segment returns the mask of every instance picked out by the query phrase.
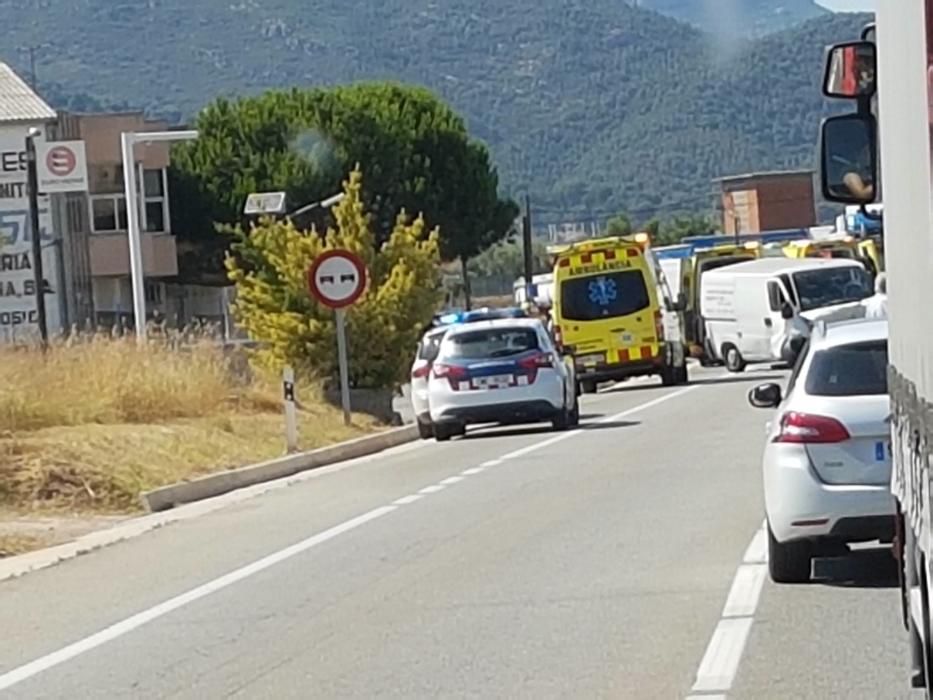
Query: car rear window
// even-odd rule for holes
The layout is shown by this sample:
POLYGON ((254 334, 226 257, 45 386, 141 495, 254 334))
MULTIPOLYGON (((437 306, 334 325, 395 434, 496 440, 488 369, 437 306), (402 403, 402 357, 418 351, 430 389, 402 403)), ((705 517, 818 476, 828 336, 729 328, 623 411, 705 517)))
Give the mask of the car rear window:
POLYGON ((443 355, 445 359, 483 359, 513 356, 540 348, 537 333, 531 328, 497 328, 470 331, 450 336, 444 344, 443 355))
POLYGON ((418 347, 418 359, 432 361, 436 357, 438 349, 446 331, 438 333, 433 333, 424 337, 418 347))
POLYGON ((590 321, 633 314, 649 306, 650 300, 643 273, 636 269, 606 274, 567 279, 561 283, 561 316, 567 320, 578 321, 590 321))
POLYGON ((806 379, 806 392, 811 395, 832 397, 847 396, 882 395, 888 393, 887 378, 888 355, 886 341, 875 341, 841 346, 816 352, 813 357, 806 379))

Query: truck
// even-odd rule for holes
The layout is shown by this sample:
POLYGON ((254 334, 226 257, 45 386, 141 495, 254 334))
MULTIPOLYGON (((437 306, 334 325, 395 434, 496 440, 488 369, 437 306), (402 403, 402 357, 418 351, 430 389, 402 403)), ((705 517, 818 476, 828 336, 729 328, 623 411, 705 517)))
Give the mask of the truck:
POLYGON ((933 0, 896 0, 878 3, 875 25, 866 27, 860 39, 828 47, 823 86, 824 95, 850 103, 847 112, 825 119, 821 126, 820 151, 821 187, 826 200, 858 207, 864 216, 872 217, 869 206, 883 201, 885 266, 890 280, 888 287, 888 388, 891 410, 892 497, 894 501, 894 548, 900 580, 901 619, 908 632, 911 686, 925 689, 927 699, 933 697, 933 638, 931 634, 931 601, 933 597, 933 478, 933 318, 927 305, 933 297, 933 101, 933 0))

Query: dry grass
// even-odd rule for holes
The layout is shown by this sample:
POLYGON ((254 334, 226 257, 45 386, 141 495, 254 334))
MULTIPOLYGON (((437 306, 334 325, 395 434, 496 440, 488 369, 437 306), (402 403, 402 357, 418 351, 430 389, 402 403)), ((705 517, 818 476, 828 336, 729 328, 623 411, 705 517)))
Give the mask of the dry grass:
MULTIPOLYGON (((128 512, 139 508, 138 495, 140 491, 203 474, 281 455, 285 449, 279 389, 274 382, 254 378, 248 381, 231 370, 230 360, 218 349, 203 342, 180 351, 162 342, 139 347, 133 341, 96 337, 57 346, 44 355, 33 349, 0 349, 0 505, 18 510, 55 509, 89 512, 128 512)), ((302 406, 299 419, 302 449, 310 449, 364 434, 378 428, 376 421, 356 416, 352 427, 344 427, 341 412, 324 403, 316 390, 298 391, 302 406)))

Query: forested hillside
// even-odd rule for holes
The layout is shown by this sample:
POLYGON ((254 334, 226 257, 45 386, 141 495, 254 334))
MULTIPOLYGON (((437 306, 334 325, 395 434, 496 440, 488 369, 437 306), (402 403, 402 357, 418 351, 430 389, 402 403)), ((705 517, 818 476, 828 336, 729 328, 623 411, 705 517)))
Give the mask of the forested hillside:
MULTIPOLYGON (((572 213, 584 215, 626 210, 640 213, 694 209, 710 203, 710 178, 742 170, 809 165, 820 117, 826 108, 818 93, 822 49, 828 42, 855 37, 866 17, 827 15, 759 40, 725 43, 686 24, 616 0, 389 0, 379 3, 316 2, 313 13, 296 0, 203 0, 197 3, 168 0, 134 3, 105 0, 58 0, 37 13, 31 3, 0 3, 0 21, 7 30, 7 46, 36 46, 39 83, 50 88, 58 104, 83 94, 103 105, 126 103, 176 118, 189 117, 215 96, 254 93, 273 86, 328 84, 366 79, 394 79, 428 85, 466 116, 472 132, 489 143, 506 185, 513 194, 531 193, 542 216, 572 213), (65 25, 70 30, 54 43, 47 40, 65 25)), ((0 57, 24 69, 22 52, 0 57)))

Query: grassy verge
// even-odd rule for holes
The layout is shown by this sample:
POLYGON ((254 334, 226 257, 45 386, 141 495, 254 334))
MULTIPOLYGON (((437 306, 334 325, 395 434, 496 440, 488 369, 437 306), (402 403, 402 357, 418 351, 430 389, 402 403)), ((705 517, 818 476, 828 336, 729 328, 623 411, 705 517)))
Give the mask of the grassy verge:
MULTIPOLYGON (((0 507, 10 512, 128 513, 139 509, 139 492, 202 474, 276 457, 284 452, 284 426, 278 385, 234 370, 231 358, 215 347, 201 342, 181 348, 161 341, 139 348, 134 342, 96 337, 57 346, 44 356, 33 349, 0 349, 0 507)), ((299 387, 299 427, 301 448, 310 449, 366 434, 382 427, 374 420, 356 415, 352 426, 344 427, 341 412, 325 403, 313 387, 299 387)), ((15 551, 30 547, 29 536, 4 534, 0 519, 0 549, 15 551)))

